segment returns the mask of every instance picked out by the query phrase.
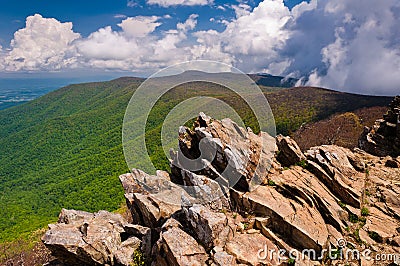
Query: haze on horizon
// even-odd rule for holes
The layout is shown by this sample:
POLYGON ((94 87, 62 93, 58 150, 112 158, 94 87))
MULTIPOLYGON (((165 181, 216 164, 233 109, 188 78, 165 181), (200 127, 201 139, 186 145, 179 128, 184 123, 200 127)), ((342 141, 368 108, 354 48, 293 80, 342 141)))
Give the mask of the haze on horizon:
POLYGON ((369 0, 312 0, 307 2, 275 0, 251 1, 181 0, 133 0, 112 2, 103 0, 92 3, 75 3, 68 1, 53 2, 46 0, 39 3, 23 0, 4 3, 0 15, 0 78, 7 77, 45 76, 72 77, 87 75, 94 77, 116 76, 146 76, 164 67, 184 61, 199 59, 213 60, 230 64, 247 73, 263 73, 298 78, 306 85, 323 87, 362 94, 387 95, 400 94, 400 2, 396 0, 373 1, 369 0))

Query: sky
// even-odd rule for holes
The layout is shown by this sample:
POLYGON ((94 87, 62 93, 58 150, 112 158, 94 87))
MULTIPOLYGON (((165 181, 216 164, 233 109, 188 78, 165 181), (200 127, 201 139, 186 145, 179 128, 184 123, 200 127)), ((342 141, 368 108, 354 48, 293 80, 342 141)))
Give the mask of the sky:
POLYGON ((0 78, 14 77, 66 77, 89 76, 93 77, 116 76, 147 76, 162 68, 184 61, 200 59, 214 60, 232 65, 247 73, 266 73, 299 79, 298 85, 316 86, 363 94, 386 95, 400 94, 400 0, 311 0, 303 2, 299 0, 241 0, 233 1, 211 0, 142 0, 52 1, 48 0, 34 1, 21 0, 17 1, 3 1, 0 11, 0 78))

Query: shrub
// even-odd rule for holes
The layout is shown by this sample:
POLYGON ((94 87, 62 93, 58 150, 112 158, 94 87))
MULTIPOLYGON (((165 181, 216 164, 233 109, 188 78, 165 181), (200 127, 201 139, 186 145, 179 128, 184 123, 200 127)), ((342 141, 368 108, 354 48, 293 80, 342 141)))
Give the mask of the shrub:
POLYGON ((364 217, 369 215, 369 209, 365 207, 364 206, 361 210, 361 215, 364 216, 364 217))

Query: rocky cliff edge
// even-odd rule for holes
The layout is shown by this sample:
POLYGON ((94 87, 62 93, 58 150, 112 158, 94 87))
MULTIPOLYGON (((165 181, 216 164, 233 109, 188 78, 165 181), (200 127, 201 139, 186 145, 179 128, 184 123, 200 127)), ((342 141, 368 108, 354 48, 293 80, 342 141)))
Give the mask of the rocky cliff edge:
POLYGON ((272 141, 273 145, 262 146, 263 141, 270 143, 272 137, 265 133, 255 134, 249 129, 240 128, 229 119, 217 121, 201 113, 192 129, 181 127, 179 131, 179 151, 189 158, 199 157, 199 143, 212 143, 216 149, 215 158, 211 161, 203 160, 204 167, 197 171, 186 170, 179 161, 180 152, 171 152, 171 172, 157 171, 156 175, 150 175, 138 169, 119 177, 125 192, 126 202, 134 222, 129 222, 120 215, 102 211, 95 213, 62 209, 57 224, 51 224, 42 241, 57 259, 52 265, 264 265, 376 265, 393 263, 395 259, 379 261, 379 254, 400 254, 400 157, 377 157, 359 149, 352 150, 332 145, 314 147, 303 153, 293 139, 279 135, 272 141), (237 178, 234 183, 226 179, 226 171, 237 178))

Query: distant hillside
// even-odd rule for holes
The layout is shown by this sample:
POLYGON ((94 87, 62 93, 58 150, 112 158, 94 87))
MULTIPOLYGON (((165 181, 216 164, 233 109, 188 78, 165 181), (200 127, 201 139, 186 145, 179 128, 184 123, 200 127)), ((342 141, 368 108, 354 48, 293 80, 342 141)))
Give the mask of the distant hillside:
POLYGON ((365 126, 371 127, 377 119, 380 119, 387 110, 387 107, 376 106, 356 110, 353 112, 348 112, 334 115, 326 119, 312 123, 302 125, 292 136, 304 152, 311 147, 327 144, 334 144, 351 149, 358 146, 358 140, 365 126))
MULTIPOLYGON (((89 83, 67 86, 28 103, 0 111, 0 166, 0 209, 0 242, 10 240, 44 226, 48 223, 55 220, 61 208, 72 208, 93 211, 101 209, 116 210, 123 201, 123 193, 117 176, 128 171, 123 155, 121 141, 121 129, 125 109, 134 91, 143 79, 131 78, 121 78, 108 82, 89 83)), ((302 124, 326 118, 336 113, 350 112, 363 107, 386 106, 392 98, 384 97, 373 97, 342 93, 318 88, 275 88, 262 86, 274 113, 278 131, 285 134, 294 131, 302 124)), ((237 109, 248 126, 255 126, 255 120, 240 100, 224 88, 204 83, 191 83, 179 87, 164 95, 154 108, 147 126, 148 132, 148 146, 157 168, 166 168, 167 163, 160 147, 159 133, 163 119, 170 109, 184 99, 197 95, 212 96, 223 100, 237 109)))
POLYGON ((285 87, 287 88, 294 87, 296 83, 299 80, 292 78, 286 78, 279 76, 275 76, 267 74, 249 74, 249 75, 258 85, 272 87, 285 87))

